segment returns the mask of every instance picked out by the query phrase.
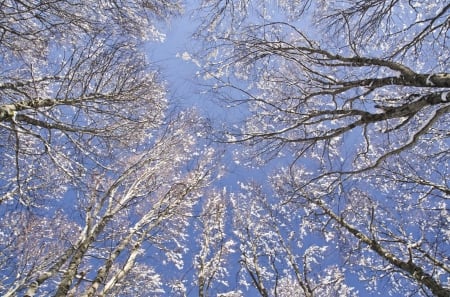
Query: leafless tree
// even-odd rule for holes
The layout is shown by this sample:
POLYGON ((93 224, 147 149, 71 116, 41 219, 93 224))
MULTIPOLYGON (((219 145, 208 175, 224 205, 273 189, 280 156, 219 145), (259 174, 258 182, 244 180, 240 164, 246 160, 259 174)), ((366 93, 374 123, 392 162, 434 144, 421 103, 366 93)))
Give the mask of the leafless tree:
MULTIPOLYGON (((235 154, 242 164, 244 159, 264 164, 274 159, 286 166, 278 170, 272 184, 279 200, 295 209, 306 209, 308 213, 298 213, 312 224, 320 225, 332 244, 337 243, 348 267, 375 291, 383 281, 392 294, 448 296, 450 290, 448 282, 449 248, 448 244, 449 154, 448 130, 450 102, 449 43, 450 5, 445 1, 318 1, 303 1, 294 9, 285 1, 274 3, 266 1, 246 2, 204 1, 205 29, 197 36, 209 44, 196 59, 203 62, 203 77, 211 81, 212 93, 224 98, 228 106, 248 107, 249 115, 243 123, 230 124, 221 141, 242 144, 235 154)), ((260 286, 265 283, 257 280, 254 285, 263 296, 266 289, 260 286)), ((258 280, 257 265, 253 263, 252 273, 258 280)))
POLYGON ((155 20, 166 20, 181 9, 177 2, 127 1, 80 1, 76 3, 59 1, 3 1, 0 5, 0 60, 2 64, 0 83, 0 131, 3 140, 1 146, 1 204, 19 202, 26 206, 37 206, 44 200, 63 192, 68 182, 76 184, 88 169, 97 166, 108 166, 116 150, 126 147, 130 150, 142 143, 149 130, 161 123, 166 105, 165 92, 156 70, 152 70, 142 50, 142 44, 145 39, 160 40, 163 35, 155 28, 155 20))
POLYGON ((151 148, 118 163, 121 169, 113 176, 110 172, 101 175, 93 173, 88 177, 95 186, 87 193, 79 192, 71 210, 68 205, 62 210, 49 206, 46 216, 20 216, 11 212, 1 219, 2 240, 1 269, 2 273, 1 288, 3 296, 14 296, 21 294, 28 296, 147 296, 164 292, 167 279, 162 279, 161 274, 165 266, 175 269, 183 267, 185 247, 188 234, 186 230, 192 218, 193 206, 197 204, 205 188, 209 186, 214 173, 214 151, 208 148, 199 151, 194 135, 201 132, 196 125, 196 116, 184 113, 157 136, 151 148), (52 211, 56 211, 56 215, 52 217, 52 211))
POLYGON ((234 253, 234 247, 235 243, 229 235, 229 231, 226 224, 230 217, 230 206, 228 195, 224 189, 222 192, 215 191, 209 192, 208 199, 204 204, 203 209, 199 221, 201 234, 198 238, 200 250, 196 256, 195 262, 197 271, 195 280, 198 287, 198 297, 214 296, 214 291, 217 291, 220 283, 227 284, 230 276, 230 269, 229 256, 234 253))
POLYGON ((178 281, 177 271, 183 268, 187 259, 188 229, 194 217, 194 207, 203 197, 215 174, 215 152, 199 140, 205 137, 206 124, 194 110, 176 112, 169 108, 165 84, 160 80, 158 69, 150 64, 143 49, 147 41, 160 41, 165 37, 156 27, 158 21, 164 22, 181 11, 181 3, 174 1, 57 1, 1 1, 0 6, 0 134, 3 140, 0 149, 0 293, 4 296, 150 296, 163 294, 170 289, 169 283, 178 281), (167 276, 166 270, 173 270, 172 275, 167 276))
POLYGON ((345 270, 339 267, 339 261, 329 259, 332 252, 321 235, 319 225, 312 226, 303 218, 304 212, 280 201, 272 200, 264 187, 253 182, 246 184, 241 184, 242 191, 232 197, 234 215, 235 231, 239 244, 239 261, 241 268, 241 283, 252 284, 260 296, 356 296, 355 289, 346 284, 345 270), (312 232, 314 228, 316 233, 312 232))

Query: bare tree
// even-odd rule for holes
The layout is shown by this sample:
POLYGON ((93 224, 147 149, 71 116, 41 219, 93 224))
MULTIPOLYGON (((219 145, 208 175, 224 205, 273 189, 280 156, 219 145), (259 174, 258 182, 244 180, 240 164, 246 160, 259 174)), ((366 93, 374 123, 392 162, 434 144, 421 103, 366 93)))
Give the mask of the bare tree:
POLYGON ((239 242, 239 260, 241 268, 241 284, 253 285, 261 296, 356 296, 355 289, 347 285, 343 269, 339 267, 340 262, 329 258, 333 253, 321 234, 319 225, 309 225, 303 216, 306 212, 286 204, 281 200, 276 201, 271 199, 267 189, 253 182, 248 184, 241 184, 242 192, 233 196, 235 232, 239 242))
POLYGON ((171 123, 155 140, 151 148, 116 164, 121 168, 114 177, 109 171, 104 175, 93 174, 89 176, 95 186, 90 192, 80 193, 71 210, 66 206, 64 212, 52 217, 50 213, 59 207, 48 206, 47 216, 40 216, 19 218, 12 213, 2 219, 1 289, 3 296, 15 296, 20 293, 26 296, 147 296, 164 292, 167 279, 162 279, 161 274, 165 266, 181 269, 183 265, 188 226, 192 218, 193 206, 198 203, 204 189, 209 186, 214 173, 214 150, 207 148, 200 152, 194 135, 200 133, 194 115, 182 114, 178 120, 171 123))
MULTIPOLYGON (((330 246, 337 243, 348 270, 358 275, 360 280, 376 290, 382 282, 391 294, 448 296, 450 291, 448 282, 449 248, 448 243, 449 155, 448 129, 450 102, 449 43, 450 5, 445 1, 304 1, 293 9, 283 1, 278 4, 264 1, 248 2, 204 1, 205 29, 197 36, 210 43, 196 59, 203 61, 205 79, 211 79, 213 93, 225 99, 228 104, 248 107, 249 115, 243 123, 230 125, 221 141, 242 144, 235 155, 262 164, 274 159, 287 166, 279 170, 273 183, 278 199, 295 209, 309 210, 302 215, 312 224, 319 225, 330 241, 330 246)), ((269 294, 257 271, 258 264, 254 260, 251 267, 255 286, 263 296, 269 294)))
POLYGON ((0 132, 3 140, 0 149, 0 295, 6 296, 153 296, 170 291, 169 284, 181 278, 176 272, 183 268, 186 261, 188 230, 194 216, 193 209, 210 184, 215 172, 215 152, 198 140, 204 137, 206 124, 195 111, 177 112, 170 110, 164 83, 159 78, 159 71, 149 63, 144 51, 147 41, 161 41, 165 36, 156 27, 156 21, 168 21, 169 17, 181 13, 181 4, 176 1, 1 1, 0 6, 0 132))
POLYGON ((151 69, 141 49, 143 41, 147 39, 158 40, 164 37, 155 27, 155 21, 164 20, 181 9, 177 2, 127 1, 80 1, 76 3, 60 0, 43 2, 3 1, 0 5, 0 59, 2 66, 0 85, 0 128, 3 141, 1 145, 2 167, 9 170, 2 170, 0 204, 18 202, 26 206, 37 206, 44 200, 63 192, 68 181, 79 182, 88 167, 108 166, 115 152, 124 147, 130 150, 145 141, 143 136, 162 121, 166 104, 164 87, 159 80, 157 71, 151 69))
POLYGON ((229 256, 234 253, 234 242, 229 235, 226 225, 228 219, 230 219, 230 210, 231 206, 228 200, 228 196, 224 188, 223 192, 215 191, 211 191, 207 197, 208 199, 204 204, 202 212, 199 221, 201 233, 198 240, 200 249, 196 257, 195 262, 197 270, 196 281, 198 288, 198 297, 214 296, 213 291, 218 290, 221 283, 224 288, 229 285, 230 270, 229 263, 229 256))

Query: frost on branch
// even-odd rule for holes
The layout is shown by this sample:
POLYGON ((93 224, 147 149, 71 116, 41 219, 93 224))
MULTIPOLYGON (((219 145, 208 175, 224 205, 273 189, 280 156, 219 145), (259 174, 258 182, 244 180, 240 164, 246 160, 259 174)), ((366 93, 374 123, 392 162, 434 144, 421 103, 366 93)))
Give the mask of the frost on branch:
POLYGON ((166 18, 180 11, 179 2, 167 1, 162 4, 149 1, 128 1, 118 6, 112 2, 92 3, 84 1, 76 4, 62 0, 49 3, 10 1, 2 1, 0 13, 1 24, 0 57, 3 67, 0 82, 0 128, 5 144, 1 152, 9 171, 2 179, 2 186, 8 187, 8 193, 0 201, 19 201, 26 206, 39 206, 35 197, 52 195, 53 184, 60 186, 71 183, 79 183, 88 168, 108 166, 116 153, 125 147, 131 151, 147 141, 145 136, 161 123, 166 107, 165 88, 158 77, 158 73, 152 70, 142 50, 145 39, 160 38, 161 33, 157 32, 155 25, 158 18, 166 18), (54 183, 41 184, 29 178, 29 170, 40 167, 40 160, 44 160, 49 171, 58 176, 54 183))
MULTIPOLYGON (((235 144, 235 162, 252 168, 257 164, 269 173, 272 189, 244 189, 236 197, 246 207, 234 206, 245 214, 235 217, 246 229, 236 231, 241 243, 241 266, 247 277, 243 282, 263 296, 270 296, 274 286, 283 280, 296 279, 291 276, 283 278, 278 265, 290 250, 278 240, 277 232, 301 236, 319 241, 343 261, 343 276, 351 275, 360 279, 359 287, 368 287, 377 292, 386 289, 388 295, 445 296, 449 294, 449 251, 444 230, 448 227, 448 221, 443 216, 450 193, 448 179, 449 149, 448 128, 450 76, 448 66, 450 60, 448 26, 450 6, 446 1, 305 1, 293 8, 285 3, 249 2, 204 1, 203 5, 206 28, 199 36, 208 45, 195 56, 203 65, 203 71, 211 81, 211 93, 223 100, 223 105, 245 109, 243 120, 225 124, 219 140, 235 144), (287 215, 294 213, 299 217, 287 227, 278 214, 284 207, 287 215), (254 197, 265 197, 260 204, 254 197)), ((302 279, 296 282, 305 294, 312 291, 312 282, 302 279)), ((299 266, 302 262, 293 253, 291 262, 299 266)))

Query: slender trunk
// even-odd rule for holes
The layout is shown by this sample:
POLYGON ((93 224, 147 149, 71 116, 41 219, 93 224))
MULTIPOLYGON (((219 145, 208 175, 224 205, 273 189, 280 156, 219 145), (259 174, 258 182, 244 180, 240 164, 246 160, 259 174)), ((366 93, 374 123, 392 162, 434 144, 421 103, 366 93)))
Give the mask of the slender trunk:
POLYGON ((80 264, 85 254, 91 245, 102 231, 108 222, 112 217, 109 215, 105 215, 102 219, 85 238, 75 251, 74 255, 73 255, 66 272, 65 272, 54 296, 55 297, 65 297, 69 291, 73 281, 77 273, 80 264))

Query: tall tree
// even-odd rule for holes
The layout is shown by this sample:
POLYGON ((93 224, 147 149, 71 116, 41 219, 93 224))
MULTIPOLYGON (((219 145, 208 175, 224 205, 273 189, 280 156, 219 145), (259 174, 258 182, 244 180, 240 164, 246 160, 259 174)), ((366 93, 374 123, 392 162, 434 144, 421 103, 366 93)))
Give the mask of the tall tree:
POLYGON ((198 297, 214 296, 214 291, 219 290, 221 283, 223 287, 229 286, 230 269, 229 256, 234 253, 234 242, 229 235, 229 228, 227 228, 227 222, 230 218, 230 210, 231 206, 228 200, 228 196, 224 188, 223 192, 211 191, 208 196, 208 200, 204 204, 198 223, 198 229, 202 232, 198 238, 198 244, 200 249, 196 256, 195 263, 197 271, 195 281, 198 288, 198 297))
POLYGON ((0 3, 0 62, 2 66, 0 81, 0 131, 3 140, 1 146, 1 186, 0 204, 20 202, 24 206, 37 206, 44 200, 63 193, 66 184, 76 182, 86 173, 86 169, 108 165, 115 151, 125 147, 129 150, 144 142, 146 132, 160 124, 167 104, 164 87, 159 80, 157 71, 152 70, 142 50, 143 40, 161 40, 165 36, 155 28, 156 20, 167 20, 170 15, 177 14, 181 9, 177 1, 156 2, 152 1, 45 1, 10 1, 0 3))
POLYGON ((197 148, 196 134, 201 133, 194 115, 183 113, 155 138, 150 148, 115 164, 120 168, 115 174, 93 172, 86 177, 93 185, 89 192, 77 191, 77 199, 62 207, 49 205, 39 214, 26 215, 22 212, 9 212, 0 219, 2 252, 0 256, 1 288, 2 296, 14 296, 21 294, 29 296, 146 296, 164 293, 167 289, 167 283, 172 280, 163 272, 168 269, 183 269, 189 227, 193 216, 193 208, 199 201, 214 174, 214 150, 207 148, 201 150, 197 148))
POLYGON ((194 209, 214 176, 214 151, 198 141, 204 136, 206 124, 195 111, 170 112, 164 84, 159 78, 159 71, 148 63, 144 50, 146 40, 162 40, 165 36, 155 27, 156 21, 165 21, 182 10, 178 1, 57 1, 1 1, 0 6, 0 129, 2 140, 0 151, 0 296, 154 296, 170 291, 170 283, 179 280, 176 271, 184 267, 189 226, 192 222, 194 209))
POLYGON ((241 193, 232 197, 234 214, 235 232, 239 242, 239 261, 241 269, 241 283, 255 287, 260 296, 278 296, 282 297, 295 296, 356 296, 355 289, 346 284, 345 269, 338 266, 340 260, 332 259, 333 251, 328 246, 326 241, 320 235, 320 225, 308 223, 306 217, 307 212, 300 208, 294 209, 283 201, 269 198, 268 190, 253 182, 247 184, 241 183, 241 193))
MULTIPOLYGON (((248 107, 249 115, 244 123, 229 125, 223 136, 222 141, 244 144, 235 155, 263 164, 275 158, 287 166, 279 169, 272 179, 273 188, 282 204, 307 212, 301 215, 313 225, 318 225, 332 248, 337 246, 348 273, 356 274, 364 285, 376 291, 387 286, 389 294, 449 296, 450 292, 449 275, 449 230, 448 201, 450 193, 448 176, 449 152, 448 130, 450 103, 449 42, 450 6, 447 1, 277 1, 219 1, 202 1, 204 21, 197 37, 205 41, 205 47, 196 59, 204 62, 204 78, 212 80, 212 91, 231 103, 248 107)), ((262 278, 258 276, 256 263, 252 262, 249 270, 256 280, 253 284, 263 296, 269 294, 262 278)))

